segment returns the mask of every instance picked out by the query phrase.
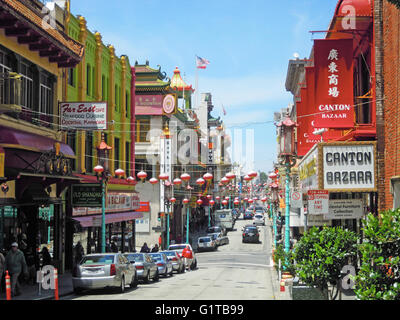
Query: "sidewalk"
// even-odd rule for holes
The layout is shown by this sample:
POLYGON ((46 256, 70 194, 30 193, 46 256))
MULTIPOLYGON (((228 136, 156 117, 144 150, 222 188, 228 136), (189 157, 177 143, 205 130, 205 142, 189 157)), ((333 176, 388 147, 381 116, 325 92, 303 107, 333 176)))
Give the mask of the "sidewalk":
MULTIPOLYGON (((39 295, 39 284, 32 285, 22 284, 21 287, 21 295, 13 297, 12 296, 12 300, 54 300, 54 290, 41 290, 41 295, 39 295)), ((72 278, 71 273, 67 272, 66 273, 58 276, 59 290, 59 298, 66 295, 73 293, 72 278)), ((6 300, 6 293, 2 292, 0 295, 0 300, 6 300)))

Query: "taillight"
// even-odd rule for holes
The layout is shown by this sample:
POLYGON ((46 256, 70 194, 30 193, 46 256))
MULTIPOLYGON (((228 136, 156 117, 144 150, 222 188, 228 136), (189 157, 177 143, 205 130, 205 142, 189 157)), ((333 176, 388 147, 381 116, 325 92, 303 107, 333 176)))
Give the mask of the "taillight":
POLYGON ((162 263, 157 263, 157 266, 164 266, 164 264, 162 263))
POLYGON ((110 267, 110 276, 116 275, 116 268, 115 264, 111 264, 110 267))
POLYGON ((177 261, 178 259, 175 257, 170 260, 174 261, 177 261))
POLYGON ((141 265, 137 266, 136 265, 136 269, 142 270, 143 268, 144 270, 144 266, 139 266, 141 265))
POLYGON ((247 234, 243 233, 243 237, 244 236, 247 234))

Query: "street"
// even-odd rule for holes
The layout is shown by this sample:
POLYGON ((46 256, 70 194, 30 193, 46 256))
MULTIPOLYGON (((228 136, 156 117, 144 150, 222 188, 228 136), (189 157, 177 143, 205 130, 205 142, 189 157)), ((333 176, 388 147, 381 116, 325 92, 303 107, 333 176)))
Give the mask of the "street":
POLYGON ((196 253, 198 264, 198 269, 182 274, 174 274, 173 277, 163 278, 158 282, 147 284, 139 283, 138 287, 134 289, 126 288, 125 294, 117 294, 111 290, 100 290, 85 292, 80 296, 72 295, 62 298, 68 300, 198 300, 274 300, 276 293, 273 286, 272 272, 276 273, 272 267, 270 251, 270 229, 268 225, 259 227, 261 243, 242 243, 241 230, 243 226, 253 222, 240 219, 236 221, 234 230, 228 233, 230 244, 219 247, 217 251, 196 253))

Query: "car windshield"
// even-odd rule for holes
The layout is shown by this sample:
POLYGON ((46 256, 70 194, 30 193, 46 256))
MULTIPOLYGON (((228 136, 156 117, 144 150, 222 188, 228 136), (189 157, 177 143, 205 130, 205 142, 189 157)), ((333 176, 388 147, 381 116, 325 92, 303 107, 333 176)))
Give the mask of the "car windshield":
POLYGON ((154 253, 150 254, 153 259, 157 261, 162 260, 162 258, 161 254, 157 253, 154 253))
POLYGON ((144 255, 140 254, 130 254, 125 256, 131 261, 134 260, 132 261, 139 262, 143 262, 144 260, 144 255))
POLYGON ((256 218, 260 218, 260 219, 264 217, 261 215, 255 215, 256 218))
POLYGON ((168 252, 162 252, 164 253, 168 256, 169 256, 173 257, 176 256, 176 252, 172 252, 170 251, 168 252))
POLYGON ((250 228, 246 228, 245 231, 246 232, 257 232, 258 230, 258 229, 254 227, 255 228, 252 227, 248 227, 250 228))
POLYGON ((182 245, 174 245, 169 247, 169 250, 182 250, 187 246, 184 244, 182 245))
POLYGON ((211 238, 209 237, 205 237, 203 238, 199 238, 199 243, 210 242, 211 240, 211 238))
POLYGON ((81 263, 82 265, 99 264, 110 264, 114 263, 114 255, 92 255, 90 256, 86 256, 82 259, 81 263))

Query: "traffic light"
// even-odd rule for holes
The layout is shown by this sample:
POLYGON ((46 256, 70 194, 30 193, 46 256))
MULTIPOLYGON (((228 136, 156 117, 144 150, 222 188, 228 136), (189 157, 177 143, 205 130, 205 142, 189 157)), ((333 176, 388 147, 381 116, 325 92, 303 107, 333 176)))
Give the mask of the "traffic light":
POLYGON ((161 219, 161 212, 158 212, 158 220, 160 223, 161 219))

